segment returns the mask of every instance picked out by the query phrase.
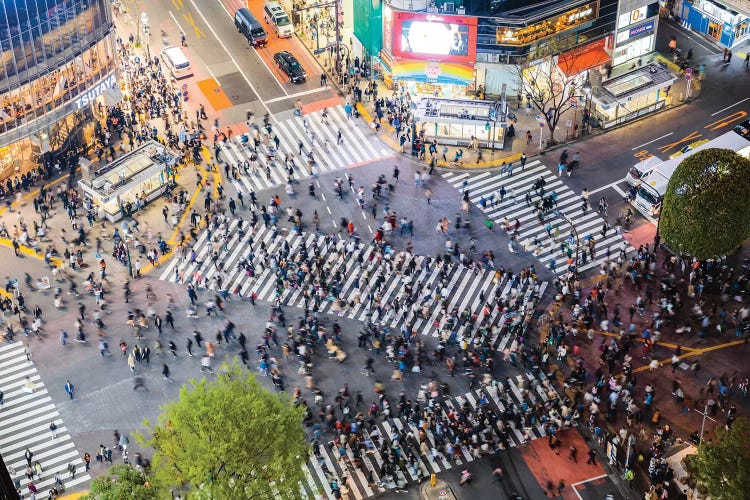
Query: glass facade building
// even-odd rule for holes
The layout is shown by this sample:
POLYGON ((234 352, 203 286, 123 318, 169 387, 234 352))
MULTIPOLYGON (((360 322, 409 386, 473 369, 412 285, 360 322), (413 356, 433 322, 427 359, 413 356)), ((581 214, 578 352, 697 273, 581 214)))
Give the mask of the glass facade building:
POLYGON ((110 0, 0 0, 0 180, 29 171, 38 165, 47 154, 53 154, 85 141, 92 132, 94 120, 102 103, 103 91, 118 84, 113 20, 110 0))

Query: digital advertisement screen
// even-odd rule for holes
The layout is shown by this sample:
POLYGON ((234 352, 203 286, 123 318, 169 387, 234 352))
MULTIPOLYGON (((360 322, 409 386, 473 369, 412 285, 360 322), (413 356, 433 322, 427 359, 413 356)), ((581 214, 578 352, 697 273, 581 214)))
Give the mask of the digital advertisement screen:
POLYGON ((429 60, 468 63, 475 62, 476 55, 477 19, 460 16, 439 15, 403 12, 394 13, 391 31, 393 51, 393 57, 416 60, 429 60))
POLYGON ((401 26, 401 50, 404 57, 408 53, 462 56, 468 55, 469 27, 465 25, 418 21, 404 21, 401 26))

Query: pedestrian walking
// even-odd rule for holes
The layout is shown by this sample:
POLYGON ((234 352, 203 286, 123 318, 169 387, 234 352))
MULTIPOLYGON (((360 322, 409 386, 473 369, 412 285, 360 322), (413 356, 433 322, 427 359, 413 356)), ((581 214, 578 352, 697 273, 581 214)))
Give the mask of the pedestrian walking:
POLYGON ((594 449, 590 449, 588 452, 588 459, 586 463, 589 464, 593 465, 597 465, 596 460, 596 453, 594 449))
POLYGON ((178 357, 176 353, 177 349, 177 348, 176 344, 172 341, 169 341, 168 345, 170 353, 176 358, 178 357))
POLYGON ((173 381, 170 377, 170 370, 167 364, 163 364, 162 372, 163 378, 169 382, 173 382, 173 381))
POLYGON ((67 379, 64 389, 66 393, 70 398, 72 400, 74 397, 74 385, 68 380, 67 379))
POLYGON ((429 188, 428 187, 425 191, 425 195, 427 202, 428 205, 432 204, 431 203, 432 194, 433 194, 431 189, 429 188))
POLYGON ((192 348, 193 342, 191 338, 189 336, 186 340, 186 348, 187 352, 190 357, 193 357, 192 348))
POLYGON ((573 445, 571 445, 569 449, 569 455, 568 459, 573 462, 577 464, 577 448, 573 445))
POLYGON ((201 359, 201 372, 203 372, 207 371, 213 374, 213 370, 211 366, 211 360, 209 355, 208 354, 204 354, 201 359))

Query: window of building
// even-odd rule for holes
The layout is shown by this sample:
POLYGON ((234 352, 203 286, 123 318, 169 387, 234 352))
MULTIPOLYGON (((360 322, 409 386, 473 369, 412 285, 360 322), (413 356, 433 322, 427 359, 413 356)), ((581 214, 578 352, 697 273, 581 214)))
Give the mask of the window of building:
POLYGON ((566 12, 560 15, 529 26, 521 28, 503 27, 498 27, 496 31, 496 42, 501 45, 525 45, 533 43, 533 42, 590 22, 596 19, 600 2, 592 2, 566 12))

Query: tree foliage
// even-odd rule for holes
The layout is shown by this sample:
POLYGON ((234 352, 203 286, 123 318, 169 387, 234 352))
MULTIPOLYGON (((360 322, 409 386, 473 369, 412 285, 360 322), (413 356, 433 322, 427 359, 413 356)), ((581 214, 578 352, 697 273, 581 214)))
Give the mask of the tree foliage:
POLYGON ((728 149, 709 148, 698 152, 682 161, 670 179, 664 198, 659 227, 661 236, 673 251, 688 254, 699 259, 714 258, 729 254, 737 250, 750 233, 750 167, 750 161, 728 149))
POLYGON ((699 447, 697 453, 687 458, 687 466, 692 478, 698 481, 699 488, 709 494, 715 500, 746 500, 750 491, 750 432, 750 420, 743 418, 738 418, 729 430, 723 427, 717 428, 716 440, 709 442, 703 442, 699 447))
MULTIPOLYGON (((577 86, 573 78, 568 79, 557 66, 553 58, 549 57, 543 62, 527 67, 517 66, 515 72, 519 82, 519 89, 548 125, 551 142, 555 143, 554 133, 563 114, 574 107, 571 99, 578 94, 582 94, 582 90, 577 86), (550 116, 546 115, 550 111, 550 116)), ((569 60, 574 61, 575 57, 569 60)))
POLYGON ((172 487, 189 491, 192 498, 239 498, 250 499, 273 498, 277 492, 287 499, 299 494, 299 482, 304 479, 302 465, 308 460, 309 450, 302 423, 304 412, 303 408, 296 407, 286 394, 269 392, 258 382, 253 374, 236 363, 224 366, 214 380, 191 381, 190 386, 183 386, 178 400, 164 405, 156 426, 144 421, 151 437, 136 436, 141 443, 154 449, 150 477, 162 494, 172 487))
POLYGON ((156 489, 147 486, 146 479, 141 472, 128 465, 119 464, 121 465, 114 465, 108 469, 107 473, 94 478, 91 483, 89 494, 82 498, 86 500, 119 500, 123 499, 144 500, 154 500, 158 499, 156 489))

